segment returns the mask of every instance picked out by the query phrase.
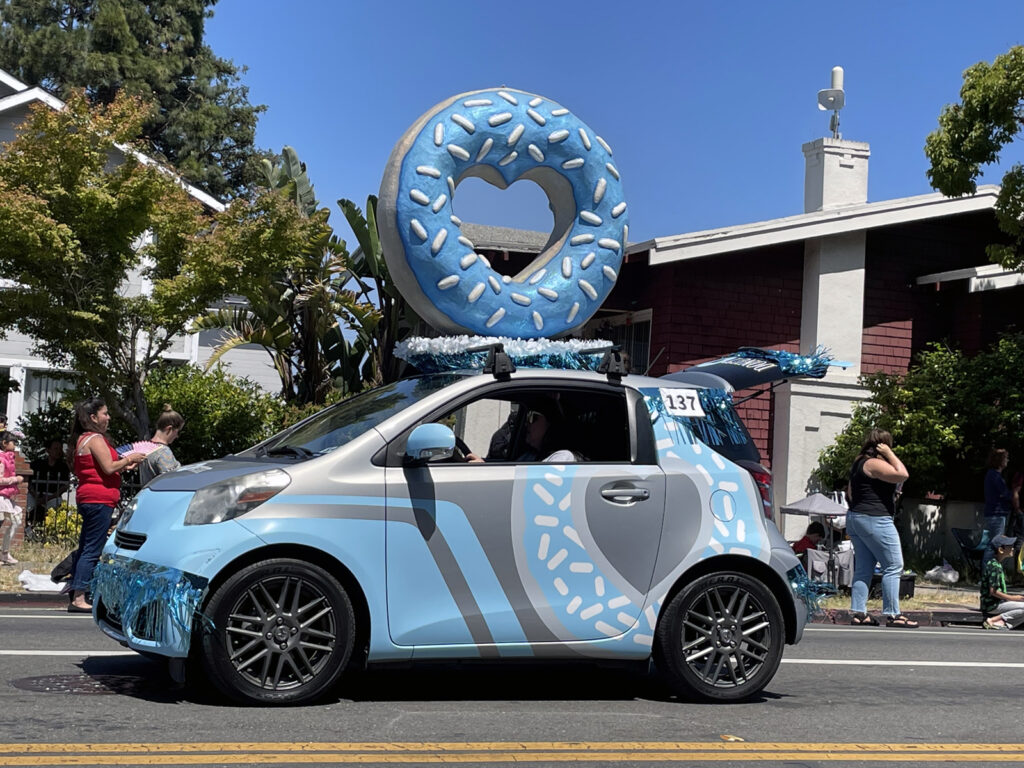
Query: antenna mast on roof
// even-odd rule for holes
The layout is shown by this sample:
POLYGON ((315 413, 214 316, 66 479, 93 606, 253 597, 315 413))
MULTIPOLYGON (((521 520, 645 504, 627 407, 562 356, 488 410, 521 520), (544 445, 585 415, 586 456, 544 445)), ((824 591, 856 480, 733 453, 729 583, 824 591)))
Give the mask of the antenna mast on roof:
POLYGON ((839 65, 831 69, 831 88, 818 91, 818 109, 824 111, 833 110, 829 126, 834 139, 842 139, 839 130, 839 113, 845 103, 845 94, 843 88, 844 71, 839 65))

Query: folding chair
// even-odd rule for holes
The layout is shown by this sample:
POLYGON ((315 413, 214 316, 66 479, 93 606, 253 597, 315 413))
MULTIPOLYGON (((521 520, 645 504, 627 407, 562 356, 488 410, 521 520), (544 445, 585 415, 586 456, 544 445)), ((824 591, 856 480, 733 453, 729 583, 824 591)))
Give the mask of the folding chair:
POLYGON ((950 528, 951 532, 960 549, 962 557, 973 580, 980 581, 982 564, 985 548, 975 543, 972 530, 960 528, 950 528))

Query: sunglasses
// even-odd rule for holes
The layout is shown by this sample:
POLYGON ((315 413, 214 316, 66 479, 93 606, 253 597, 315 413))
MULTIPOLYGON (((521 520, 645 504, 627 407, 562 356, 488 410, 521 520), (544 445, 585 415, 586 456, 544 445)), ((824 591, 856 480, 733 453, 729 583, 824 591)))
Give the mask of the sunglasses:
POLYGON ((536 411, 532 410, 527 413, 526 420, 526 424, 532 424, 537 421, 538 418, 545 418, 543 413, 536 411))

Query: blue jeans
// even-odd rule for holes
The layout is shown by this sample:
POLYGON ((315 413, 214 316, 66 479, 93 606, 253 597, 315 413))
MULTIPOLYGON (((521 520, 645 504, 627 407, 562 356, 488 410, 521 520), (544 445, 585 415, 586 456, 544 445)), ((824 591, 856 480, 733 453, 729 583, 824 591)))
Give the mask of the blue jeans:
POLYGON ((1008 517, 1007 515, 992 515, 984 517, 984 528, 988 533, 987 544, 982 561, 982 568, 995 554, 991 541, 994 537, 1005 533, 1008 517))
POLYGON ((105 542, 110 525, 114 508, 106 505, 84 503, 78 505, 77 510, 82 519, 79 546, 73 556, 71 589, 78 591, 87 591, 96 565, 105 542))
POLYGON ((903 559, 899 536, 892 518, 885 516, 873 516, 850 512, 847 516, 847 533, 854 546, 854 572, 851 593, 851 611, 865 614, 869 587, 876 562, 881 563, 882 577, 883 614, 890 616, 900 616, 899 601, 899 587, 903 566, 903 559))

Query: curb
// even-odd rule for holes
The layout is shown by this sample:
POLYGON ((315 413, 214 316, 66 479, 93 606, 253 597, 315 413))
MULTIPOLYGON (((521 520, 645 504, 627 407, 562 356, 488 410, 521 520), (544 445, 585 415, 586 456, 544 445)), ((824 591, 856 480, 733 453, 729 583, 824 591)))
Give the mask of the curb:
MULTIPOLYGON (((910 619, 918 622, 920 626, 935 627, 940 627, 952 624, 963 624, 981 626, 984 618, 980 611, 970 610, 951 610, 947 611, 905 611, 904 614, 910 619)), ((810 623, 815 624, 851 625, 852 612, 845 609, 827 609, 813 616, 810 623)), ((884 620, 876 616, 880 622, 881 627, 885 626, 884 620)))
POLYGON ((38 605, 49 606, 65 605, 68 601, 68 595, 56 592, 0 592, 0 605, 18 607, 32 607, 38 605))

